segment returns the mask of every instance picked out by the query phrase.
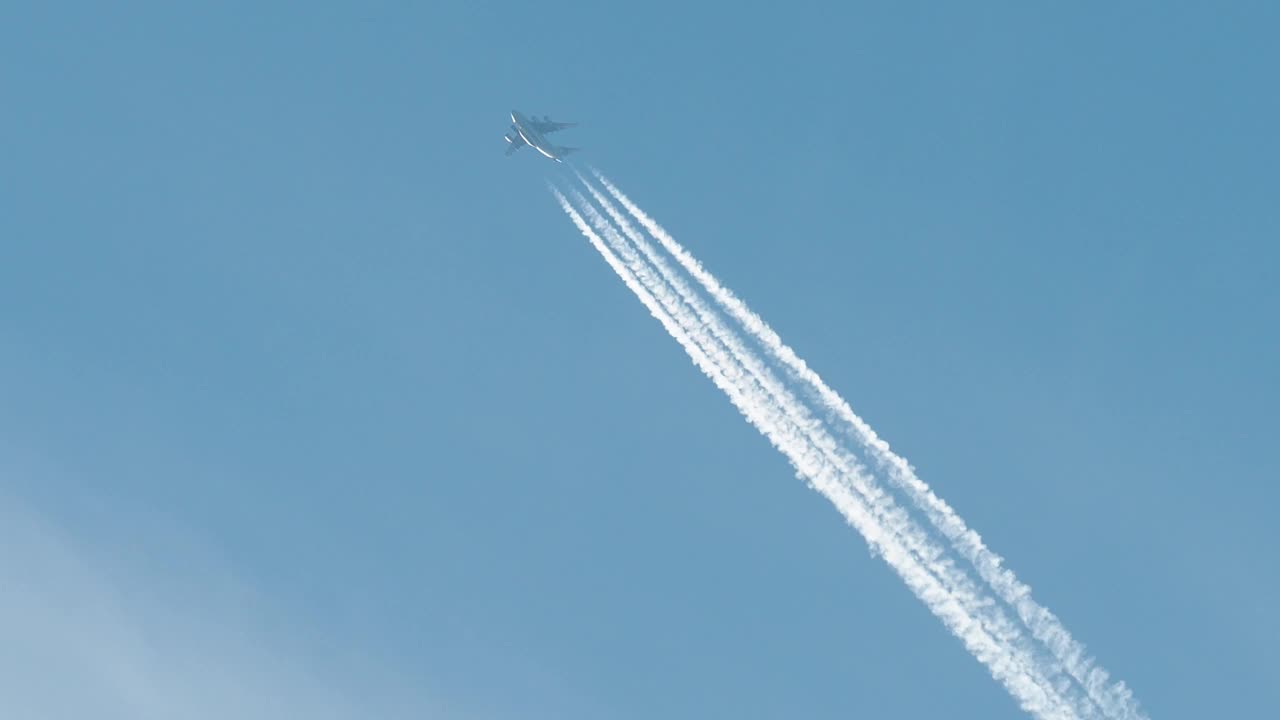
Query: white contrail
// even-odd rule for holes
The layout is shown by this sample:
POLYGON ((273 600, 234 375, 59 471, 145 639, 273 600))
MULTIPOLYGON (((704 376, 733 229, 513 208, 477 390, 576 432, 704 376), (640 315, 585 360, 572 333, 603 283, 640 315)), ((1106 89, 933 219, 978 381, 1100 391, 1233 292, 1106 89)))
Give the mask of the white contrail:
POLYGON ((887 442, 879 438, 866 422, 854 413, 846 401, 827 385, 765 322, 713 276, 668 233, 597 170, 593 172, 608 191, 707 291, 717 302, 798 379, 806 383, 830 414, 848 426, 853 434, 891 479, 926 516, 934 527, 949 540, 958 553, 967 559, 1001 599, 1012 607, 1037 640, 1041 642, 1109 718, 1146 719, 1129 689, 1121 682, 1110 683, 1108 674, 1086 655, 1084 647, 1071 636, 1055 615, 1034 601, 1029 587, 1003 566, 1003 558, 988 549, 978 534, 969 528, 953 509, 936 495, 903 458, 892 452, 887 442))
MULTIPOLYGON (((799 474, 831 501, 922 600, 1011 693, 1027 711, 1044 718, 1073 718, 1078 717, 1057 695, 1028 675, 1024 667, 1009 656, 1008 648, 993 638, 911 553, 904 548, 900 537, 883 529, 849 488, 840 482, 840 473, 792 422, 784 418, 753 381, 745 377, 732 360, 720 351, 713 360, 703 348, 714 345, 696 322, 692 322, 692 334, 672 317, 672 310, 679 311, 679 303, 607 224, 600 226, 615 250, 608 249, 559 191, 552 189, 564 210, 627 285, 682 346, 698 366, 730 398, 747 419, 787 456, 799 474)), ((583 211, 589 215, 596 211, 579 195, 583 211)))
MULTIPOLYGON (((991 602, 987 592, 978 588, 964 570, 956 566, 939 546, 861 470, 856 460, 827 433, 824 427, 777 379, 756 354, 746 349, 737 334, 725 326, 719 313, 713 311, 613 204, 580 173, 578 178, 596 201, 660 275, 662 279, 696 315, 697 320, 762 387, 788 418, 807 433, 812 444, 821 450, 842 473, 842 479, 863 499, 884 527, 900 536, 907 549, 920 560, 957 599, 971 616, 981 623, 1044 688, 1066 685, 1067 690, 1060 693, 1084 718, 1095 714, 1092 704, 1071 689, 1061 664, 1048 658, 1039 658, 1021 629, 998 604, 991 602)), ((584 207, 597 230, 608 235, 614 230, 588 206, 584 207)), ((689 318, 680 323, 688 328, 694 321, 689 318)))

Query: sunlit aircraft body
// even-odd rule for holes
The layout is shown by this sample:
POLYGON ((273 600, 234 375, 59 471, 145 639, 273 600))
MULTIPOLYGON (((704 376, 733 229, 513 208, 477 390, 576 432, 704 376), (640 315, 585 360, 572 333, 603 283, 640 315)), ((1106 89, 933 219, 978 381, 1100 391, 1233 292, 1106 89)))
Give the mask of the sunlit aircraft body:
POLYGON ((511 114, 512 125, 511 131, 504 136, 509 145, 506 154, 510 155, 526 144, 544 156, 557 162, 562 162, 562 157, 577 150, 577 148, 557 146, 549 142, 543 135, 576 125, 578 123, 559 123, 551 121, 546 115, 541 119, 527 117, 514 109, 511 114))

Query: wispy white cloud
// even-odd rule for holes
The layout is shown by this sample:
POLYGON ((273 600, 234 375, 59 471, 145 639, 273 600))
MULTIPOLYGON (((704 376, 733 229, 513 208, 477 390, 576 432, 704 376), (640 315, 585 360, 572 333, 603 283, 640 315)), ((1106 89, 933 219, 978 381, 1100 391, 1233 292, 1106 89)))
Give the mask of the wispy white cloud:
POLYGON ((81 720, 261 719, 291 717, 348 720, 371 717, 407 718, 464 716, 427 698, 404 678, 395 677, 388 668, 318 652, 315 643, 292 641, 285 632, 272 632, 255 613, 263 602, 250 588, 236 583, 220 570, 203 575, 196 567, 183 570, 181 579, 159 576, 123 559, 109 540, 81 538, 20 501, 0 495, 0 717, 81 720))

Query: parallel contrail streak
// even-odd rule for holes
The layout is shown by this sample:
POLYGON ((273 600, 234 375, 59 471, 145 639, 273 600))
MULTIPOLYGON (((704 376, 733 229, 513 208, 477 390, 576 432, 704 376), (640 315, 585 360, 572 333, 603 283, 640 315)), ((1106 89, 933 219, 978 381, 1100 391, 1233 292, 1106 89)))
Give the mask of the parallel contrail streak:
MULTIPOLYGON (((749 421, 779 449, 810 484, 829 499, 891 566, 918 597, 927 605, 1028 711, 1042 718, 1073 718, 1077 716, 1056 695, 1028 675, 1024 668, 1010 657, 1007 648, 991 636, 904 546, 898 534, 886 531, 848 487, 840 481, 840 472, 793 423, 784 417, 753 380, 746 378, 731 357, 714 350, 715 346, 700 325, 685 315, 691 327, 684 327, 672 315, 679 310, 679 303, 607 223, 600 226, 614 249, 607 248, 598 235, 557 189, 553 190, 563 209, 629 288, 688 353, 698 367, 722 390, 749 421), (705 348, 713 348, 714 359, 705 348)), ((595 212, 583 197, 580 201, 583 211, 589 215, 595 212)))
POLYGON ((707 291, 717 302, 798 379, 806 383, 828 413, 848 426, 853 435, 876 461, 878 465, 964 558, 968 560, 1002 600, 1014 609, 1024 624, 1109 718, 1140 720, 1146 718, 1129 689, 1121 682, 1111 683, 1108 674, 1086 655, 1085 647, 1073 638, 1054 614, 1034 601, 1029 587, 1003 566, 1003 558, 988 549, 978 534, 969 528, 953 509, 916 476, 909 463, 899 456, 853 411, 846 401, 827 385, 765 322, 713 276, 678 242, 597 170, 593 172, 608 191, 707 291))
MULTIPOLYGON (((809 435, 811 441, 840 469, 843 479, 872 510, 883 525, 900 536, 907 547, 990 633, 1009 650, 1010 654, 1044 688, 1070 683, 1064 678, 1061 664, 1047 658, 1037 659, 1028 639, 1003 608, 991 602, 986 591, 979 589, 965 571, 955 565, 942 548, 878 487, 878 483, 860 468, 858 462, 827 433, 825 427, 780 382, 756 355, 744 347, 737 334, 725 326, 719 313, 712 310, 615 206, 580 173, 579 180, 614 223, 658 272, 662 279, 696 315, 697 319, 725 349, 763 388, 786 415, 809 435)), ((1064 693, 1064 701, 1071 703, 1083 717, 1095 715, 1090 701, 1064 693)), ((597 230, 607 234, 613 230, 604 221, 591 218, 597 230)))

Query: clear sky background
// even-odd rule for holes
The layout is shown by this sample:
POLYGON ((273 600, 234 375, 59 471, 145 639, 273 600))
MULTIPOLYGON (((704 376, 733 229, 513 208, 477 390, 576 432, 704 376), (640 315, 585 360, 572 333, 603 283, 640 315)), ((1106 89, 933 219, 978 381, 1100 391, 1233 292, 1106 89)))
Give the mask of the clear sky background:
POLYGON ((555 137, 612 178, 763 315, 976 528, 1115 675, 1129 682, 1154 718, 1261 717, 1279 706, 1276 407, 1280 403, 1277 12, 1275 3, 834 3, 431 3, 10 4, 0 11, 0 708, 5 717, 851 718, 1023 717, 1009 696, 695 369, 562 215, 543 184, 567 171, 527 151, 503 157, 510 109, 584 123, 555 137))

